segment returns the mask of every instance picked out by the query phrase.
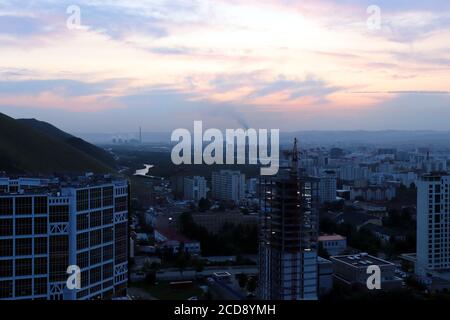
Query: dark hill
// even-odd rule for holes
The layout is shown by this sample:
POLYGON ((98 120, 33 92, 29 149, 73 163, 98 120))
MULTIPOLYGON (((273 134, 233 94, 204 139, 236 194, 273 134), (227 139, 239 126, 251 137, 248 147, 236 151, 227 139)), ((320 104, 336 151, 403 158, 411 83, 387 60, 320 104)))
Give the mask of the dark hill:
POLYGON ((87 143, 64 132, 48 124, 33 120, 16 120, 0 113, 0 171, 6 171, 7 173, 28 174, 65 173, 79 173, 90 171, 97 173, 101 173, 114 172, 113 163, 109 160, 105 161, 104 154, 108 155, 105 151, 87 143), (99 154, 103 156, 98 157, 99 154))
POLYGON ((69 134, 46 122, 41 121, 34 119, 18 119, 17 121, 42 132, 43 133, 49 135, 66 143, 77 149, 109 166, 114 167, 115 165, 115 161, 109 153, 102 149, 85 141, 82 139, 69 134))

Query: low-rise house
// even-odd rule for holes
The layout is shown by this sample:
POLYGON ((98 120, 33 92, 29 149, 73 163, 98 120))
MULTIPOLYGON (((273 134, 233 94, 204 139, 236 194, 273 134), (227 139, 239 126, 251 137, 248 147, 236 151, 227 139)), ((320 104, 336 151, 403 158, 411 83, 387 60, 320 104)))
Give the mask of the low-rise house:
POLYGON ((406 241, 407 236, 406 233, 400 230, 393 230, 379 225, 371 224, 371 223, 367 225, 363 228, 371 232, 380 240, 385 243, 388 243, 394 240, 401 241, 406 241))
POLYGON ((184 246, 184 249, 187 253, 196 255, 201 253, 201 246, 199 241, 189 239, 177 232, 176 230, 168 228, 159 228, 154 230, 155 241, 157 242, 157 248, 163 248, 170 249, 174 254, 178 253, 182 245, 184 246))
POLYGON ((318 237, 319 244, 321 244, 322 248, 326 250, 328 254, 332 256, 341 254, 346 250, 347 246, 347 238, 343 236, 335 234, 333 235, 323 235, 318 237))
POLYGON ((344 223, 349 224, 355 227, 358 232, 362 227, 363 227, 368 224, 382 225, 382 221, 381 218, 366 214, 362 212, 344 212, 335 217, 335 222, 339 224, 343 224, 344 223))

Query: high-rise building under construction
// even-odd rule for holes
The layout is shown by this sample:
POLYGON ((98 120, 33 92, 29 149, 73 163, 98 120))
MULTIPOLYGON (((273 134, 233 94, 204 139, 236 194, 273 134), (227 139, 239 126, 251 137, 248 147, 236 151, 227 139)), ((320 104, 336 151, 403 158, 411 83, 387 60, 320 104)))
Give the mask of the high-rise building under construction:
POLYGON ((318 183, 315 179, 304 176, 298 169, 298 157, 297 140, 295 140, 290 167, 280 169, 279 174, 271 178, 262 177, 260 184, 261 205, 259 262, 260 266, 259 281, 259 298, 270 300, 317 300, 317 288, 318 276, 317 272, 318 230, 318 216, 316 203, 318 199, 318 183))

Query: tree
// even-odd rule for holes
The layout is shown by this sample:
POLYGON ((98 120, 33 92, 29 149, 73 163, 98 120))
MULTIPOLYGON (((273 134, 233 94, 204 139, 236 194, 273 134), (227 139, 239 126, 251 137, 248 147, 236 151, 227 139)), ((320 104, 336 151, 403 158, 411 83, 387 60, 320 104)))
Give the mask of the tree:
POLYGON ((210 209, 211 208, 211 204, 209 200, 204 198, 201 198, 198 204, 198 208, 200 212, 204 212, 210 209))
POLYGON ((248 278, 247 274, 243 273, 236 275, 237 280, 238 280, 239 285, 243 290, 246 286, 248 281, 248 278))
POLYGON ((254 293, 256 291, 257 287, 257 282, 255 278, 253 277, 252 277, 248 280, 247 285, 247 289, 249 292, 254 293))
POLYGON ((182 275, 184 271, 187 268, 188 264, 188 258, 185 251, 185 247, 184 243, 181 243, 179 248, 177 258, 175 264, 175 265, 179 270, 182 275))
POLYGON ((204 268, 204 261, 200 259, 195 259, 193 264, 194 264, 195 269, 196 273, 200 273, 203 272, 204 268))

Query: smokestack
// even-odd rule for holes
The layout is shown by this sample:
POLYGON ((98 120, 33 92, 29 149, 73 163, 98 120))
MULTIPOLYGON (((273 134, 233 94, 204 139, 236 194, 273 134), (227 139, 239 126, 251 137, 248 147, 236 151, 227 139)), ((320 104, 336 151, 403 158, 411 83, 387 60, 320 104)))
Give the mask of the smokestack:
POLYGON ((292 158, 292 173, 296 174, 298 169, 298 141, 296 137, 294 140, 294 144, 292 158))

